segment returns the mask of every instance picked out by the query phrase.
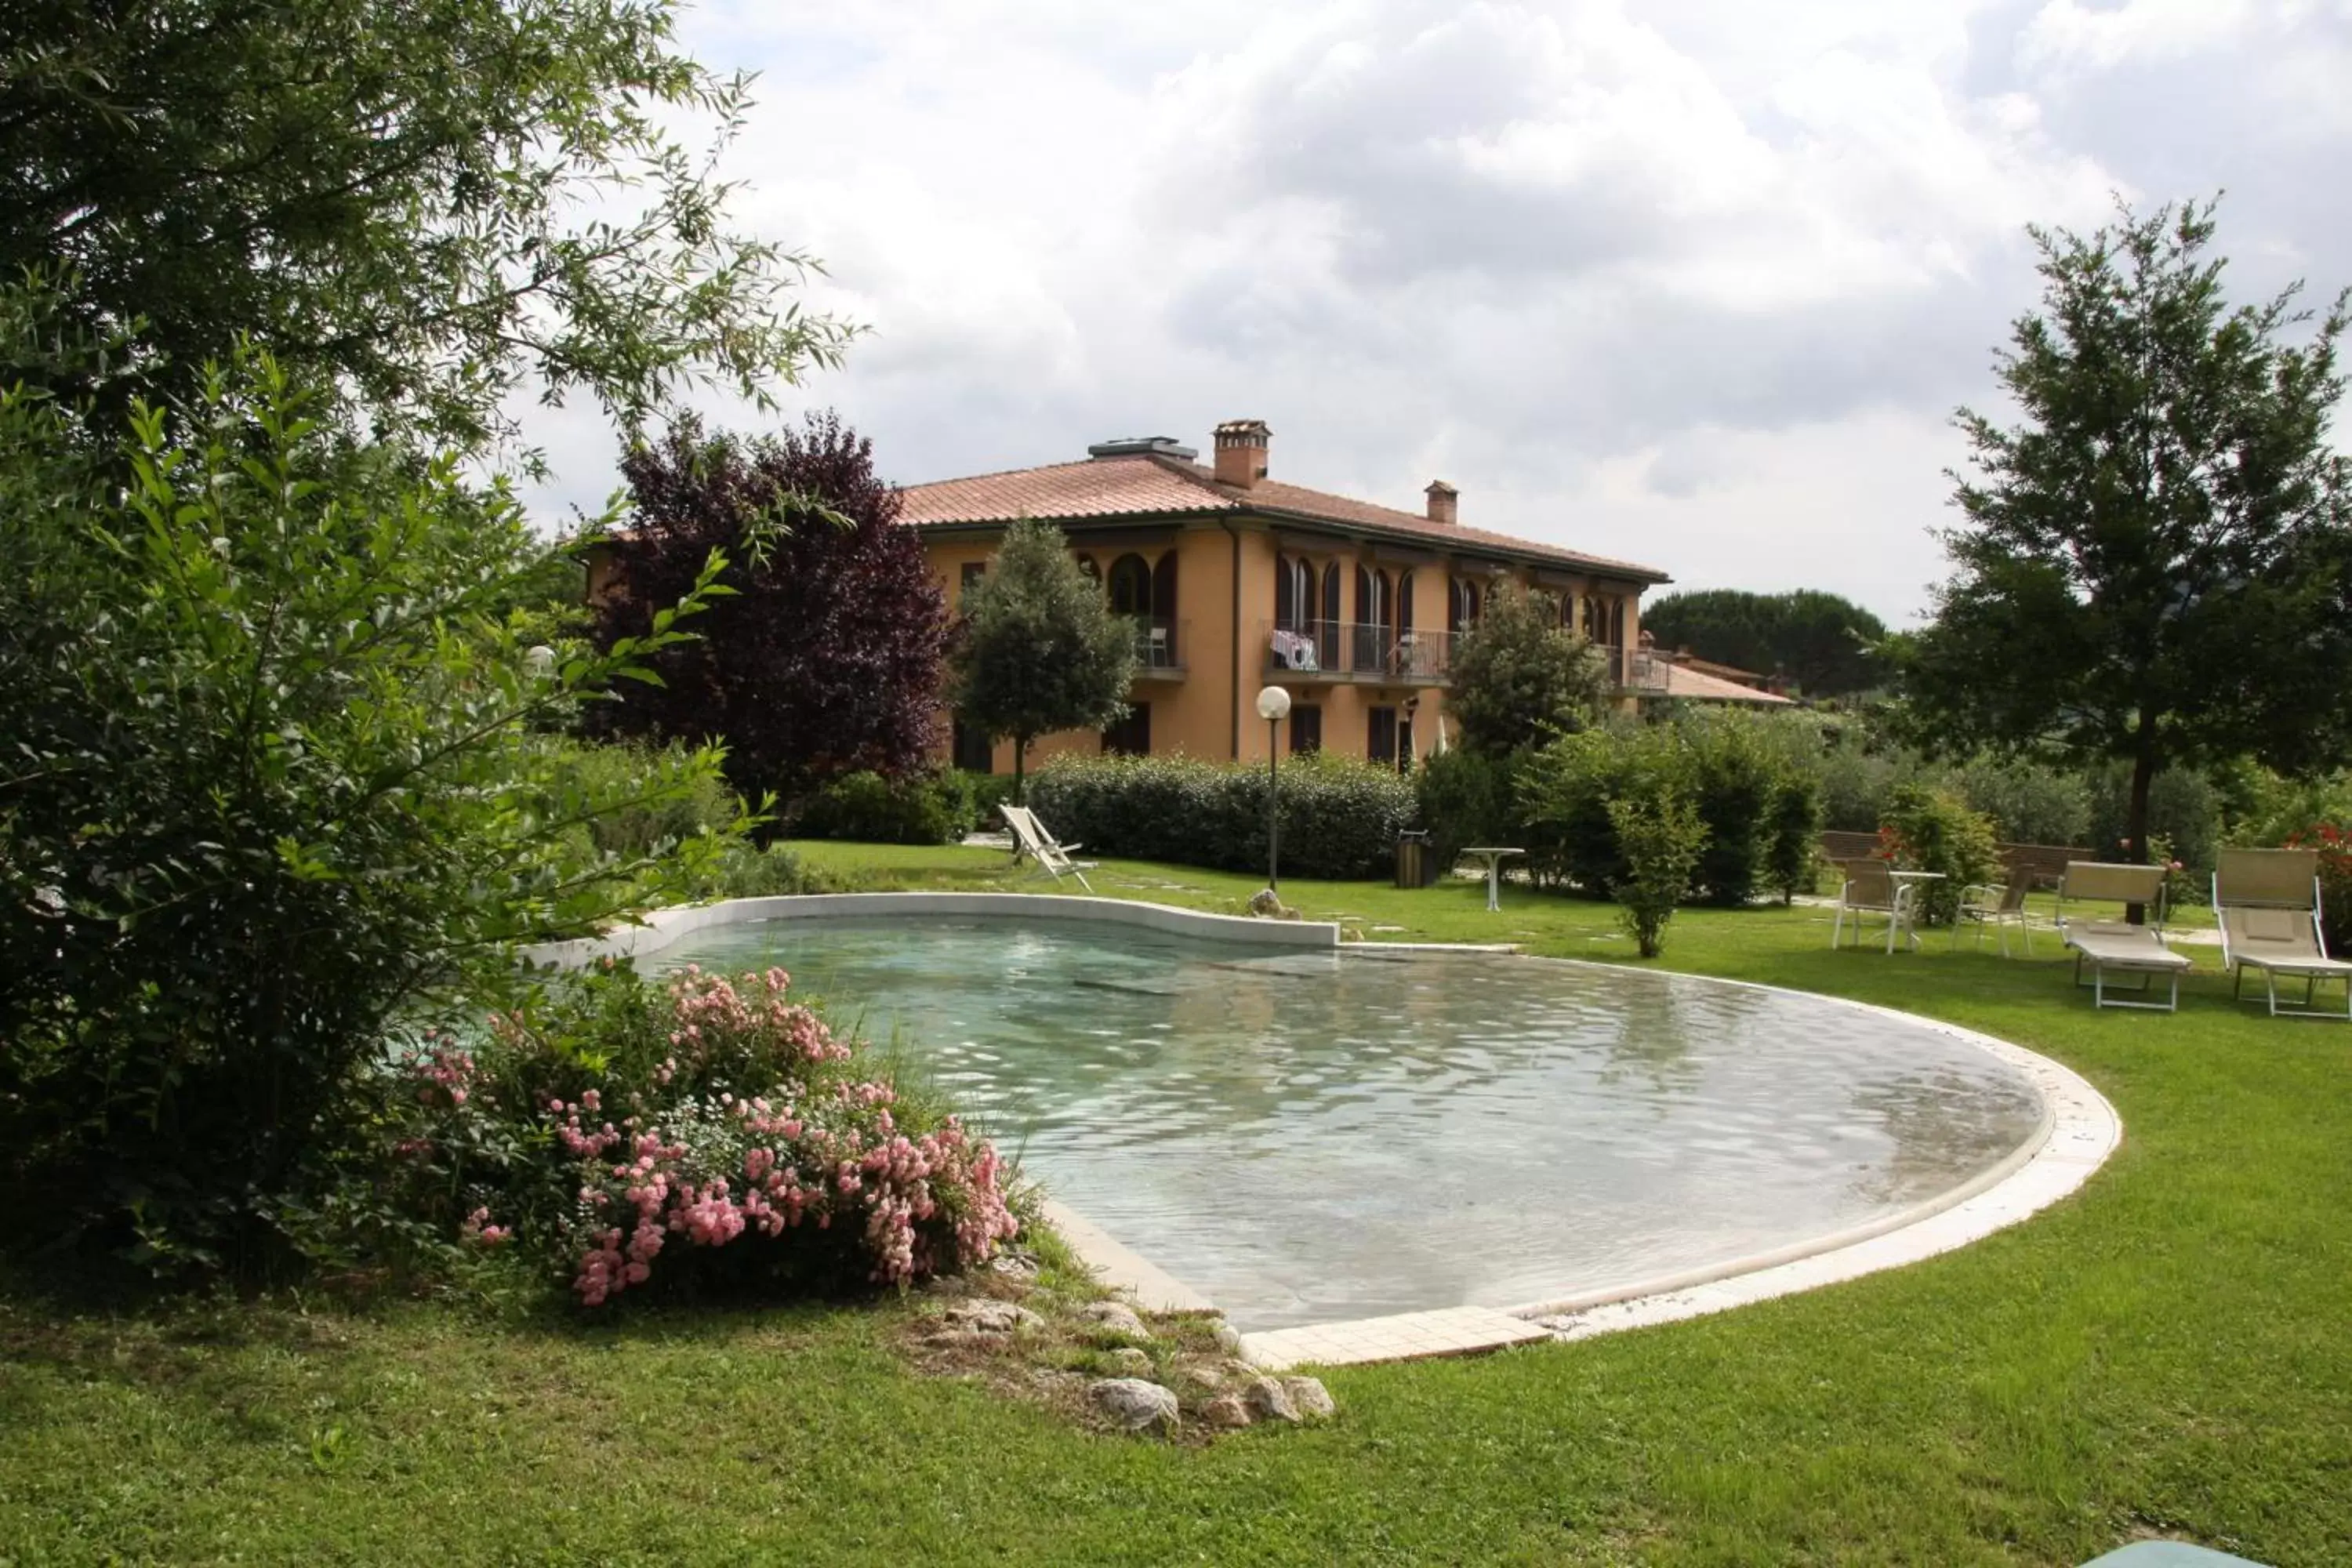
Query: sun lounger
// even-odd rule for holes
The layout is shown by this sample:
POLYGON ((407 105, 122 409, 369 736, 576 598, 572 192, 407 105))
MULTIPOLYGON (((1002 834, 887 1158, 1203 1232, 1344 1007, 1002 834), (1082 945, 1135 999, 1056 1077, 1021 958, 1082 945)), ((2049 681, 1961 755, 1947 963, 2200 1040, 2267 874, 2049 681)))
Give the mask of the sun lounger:
POLYGON ((2352 963, 2329 955, 2324 937, 2322 896, 2317 879, 2317 851, 2306 849, 2221 849, 2211 885, 2226 965, 2232 971, 2234 997, 2239 994, 2246 969, 2258 969, 2264 976, 2270 1015, 2352 1020, 2352 963), (2329 981, 2346 985, 2345 1010, 2322 1009, 2313 1005, 2316 986, 2329 981), (2280 977, 2305 982, 2304 1001, 2282 1005, 2277 993, 2280 977))
POLYGON ((1082 872, 1094 868, 1095 863, 1072 860, 1070 853, 1081 846, 1060 844, 1029 809, 1007 804, 998 809, 1015 837, 1019 847, 1034 857, 1040 868, 1058 880, 1066 873, 1074 877, 1090 895, 1091 889, 1082 872))
POLYGON ((2074 861, 2067 864, 2059 888, 2058 921, 2064 945, 2075 953, 2075 983, 2081 985, 2087 966, 2095 1005, 2177 1011, 2179 973, 2191 967, 2189 958, 2168 948, 2163 939, 2165 868, 2153 866, 2074 861), (2136 903, 2154 911, 2151 926, 2089 918, 2069 913, 2069 903, 2136 903), (2108 973, 2140 975, 2137 988, 2111 997, 2107 990, 2108 973), (2151 994, 2158 978, 2169 982, 2166 1001, 2129 999, 2151 994))

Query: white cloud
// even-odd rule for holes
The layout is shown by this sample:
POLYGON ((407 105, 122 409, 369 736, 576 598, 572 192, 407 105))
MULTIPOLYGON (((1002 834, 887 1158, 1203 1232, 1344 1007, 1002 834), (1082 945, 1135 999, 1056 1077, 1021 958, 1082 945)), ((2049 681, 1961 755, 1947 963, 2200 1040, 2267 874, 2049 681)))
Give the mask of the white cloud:
MULTIPOLYGON (((844 372, 817 375, 795 406, 834 405, 875 439, 885 472, 908 481, 1079 457, 1087 440, 1139 432, 1201 439, 1218 417, 1268 418, 1282 476, 1412 507, 1433 475, 1462 486, 1465 519, 1657 564, 1694 585, 1830 586, 1898 616, 1921 605, 1958 443, 1950 406, 1991 401, 1990 352, 2037 293, 2023 223, 2097 224, 2116 190, 2146 200, 2233 187, 2222 237, 2258 283, 2290 266, 2331 289, 2352 275, 2352 220, 2307 197, 2340 168, 2352 132, 2332 63, 2348 53, 2344 5, 1999 0, 1342 0, 1265 8, 1231 0, 1109 10, 1076 0, 916 0, 860 9, 740 1, 688 15, 689 43, 707 62, 764 68, 763 102, 730 163, 754 227, 826 258, 833 278, 813 295, 872 324, 844 372), (2217 49, 2246 69, 2200 69, 2217 49)), ((611 483, 610 439, 572 417, 541 426, 566 500, 599 500, 611 483)))

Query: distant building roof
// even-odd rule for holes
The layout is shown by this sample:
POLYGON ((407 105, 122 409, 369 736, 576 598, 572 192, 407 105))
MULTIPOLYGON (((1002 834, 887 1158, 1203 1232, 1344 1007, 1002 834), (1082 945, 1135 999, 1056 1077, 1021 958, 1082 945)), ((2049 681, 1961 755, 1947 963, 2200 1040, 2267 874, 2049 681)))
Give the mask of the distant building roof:
POLYGON ((1791 700, 1786 697, 1721 679, 1677 662, 1663 660, 1665 677, 1665 694, 1668 698, 1709 701, 1743 702, 1762 705, 1791 705, 1791 700))
POLYGON ((1221 482, 1213 470, 1164 447, 1150 451, 1121 450, 1129 443, 1107 443, 1104 454, 1086 460, 916 485, 903 489, 901 521, 918 527, 1004 522, 1024 516, 1050 521, 1252 514, 1291 518, 1433 543, 1444 543, 1543 561, 1573 569, 1657 584, 1672 580, 1657 568, 1594 555, 1450 522, 1307 488, 1260 478, 1248 487, 1221 482))

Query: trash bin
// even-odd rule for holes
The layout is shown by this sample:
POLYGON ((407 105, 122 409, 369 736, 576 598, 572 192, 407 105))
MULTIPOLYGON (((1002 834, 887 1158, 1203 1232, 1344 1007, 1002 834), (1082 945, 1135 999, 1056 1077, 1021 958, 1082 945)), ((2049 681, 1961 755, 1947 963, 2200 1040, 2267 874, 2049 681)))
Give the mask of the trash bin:
POLYGON ((1424 831, 1407 830, 1400 834, 1396 847, 1395 886, 1402 889, 1417 889, 1426 887, 1433 879, 1430 868, 1433 862, 1429 845, 1429 834, 1424 831))

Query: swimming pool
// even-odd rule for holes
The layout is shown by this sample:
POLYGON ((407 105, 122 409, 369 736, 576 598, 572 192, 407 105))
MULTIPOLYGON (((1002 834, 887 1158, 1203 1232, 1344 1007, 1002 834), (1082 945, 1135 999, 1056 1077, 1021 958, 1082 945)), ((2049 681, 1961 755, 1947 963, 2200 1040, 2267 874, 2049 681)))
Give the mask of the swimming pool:
POLYGON ((1103 923, 916 916, 758 921, 694 930, 645 962, 648 970, 782 965, 842 1023, 898 1042, 908 1063, 971 1112, 1052 1193, 1255 1331, 1452 1305, 1524 1305, 1706 1268, 1882 1222, 1978 1180, 2042 1132, 2042 1096, 2016 1068, 1934 1026, 1818 998, 1660 973, 1485 954, 1306 950, 1281 953, 1103 923))

